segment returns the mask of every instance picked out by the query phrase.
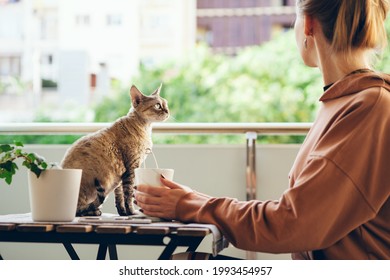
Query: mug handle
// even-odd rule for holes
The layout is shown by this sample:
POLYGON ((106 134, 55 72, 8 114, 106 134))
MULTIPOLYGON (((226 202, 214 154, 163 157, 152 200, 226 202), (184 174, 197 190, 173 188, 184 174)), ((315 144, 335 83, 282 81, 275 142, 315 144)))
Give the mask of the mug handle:
MULTIPOLYGON (((157 168, 159 168, 158 165, 156 158, 151 148, 147 148, 145 152, 146 154, 147 155, 152 154, 156 167, 157 168)), ((146 168, 146 157, 143 163, 143 168, 146 168)))

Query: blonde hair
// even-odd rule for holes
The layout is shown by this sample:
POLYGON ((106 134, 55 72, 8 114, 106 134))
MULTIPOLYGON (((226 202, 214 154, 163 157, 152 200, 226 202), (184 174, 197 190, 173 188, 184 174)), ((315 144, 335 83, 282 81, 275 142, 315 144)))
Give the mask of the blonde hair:
POLYGON ((387 37, 384 23, 389 9, 389 0, 297 0, 297 6, 299 13, 316 18, 321 24, 323 33, 335 52, 342 52, 347 54, 356 49, 362 49, 383 50, 387 44, 387 37))

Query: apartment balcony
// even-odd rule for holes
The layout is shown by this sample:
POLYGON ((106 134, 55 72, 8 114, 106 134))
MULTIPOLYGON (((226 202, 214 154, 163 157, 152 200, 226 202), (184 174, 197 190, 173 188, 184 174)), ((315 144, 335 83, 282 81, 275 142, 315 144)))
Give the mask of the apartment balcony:
MULTIPOLYGON (((278 199, 288 186, 288 174, 299 149, 300 144, 256 144, 256 138, 265 135, 285 134, 292 135, 305 135, 312 124, 305 123, 161 123, 153 126, 153 135, 162 134, 184 135, 191 134, 234 134, 242 135, 242 144, 201 144, 155 145, 152 150, 157 159, 159 167, 175 168, 175 181, 187 185, 200 192, 219 197, 232 197, 242 200, 258 199, 263 200, 273 200, 278 199)), ((72 134, 83 135, 97 130, 108 125, 107 123, 74 124, 54 123, 34 123, 28 124, 14 123, 4 124, 0 125, 0 135, 34 134, 41 135, 72 134)), ((11 187, 1 183, 0 190, 0 215, 15 213, 30 213, 27 183, 27 173, 22 170, 14 178, 11 187)), ((69 259, 66 252, 60 244, 30 244, 0 243, 0 251, 6 259, 69 259)), ((118 254, 120 259, 156 259, 160 252, 161 248, 133 246, 118 246, 118 254)), ((26 148, 42 155, 49 161, 60 162, 69 145, 30 145, 26 144, 26 148)), ((259 253, 255 254, 230 247, 221 252, 224 254, 244 258, 271 259, 290 259, 290 254, 282 254, 278 255, 259 253)), ((95 259, 97 247, 93 245, 74 245, 82 259, 95 259)), ((113 195, 111 195, 105 203, 102 210, 107 213, 116 213, 113 195)), ((206 243, 212 241, 207 239, 201 243, 200 251, 210 251, 206 243)), ((154 166, 154 159, 150 156, 146 162, 146 166, 154 166)))

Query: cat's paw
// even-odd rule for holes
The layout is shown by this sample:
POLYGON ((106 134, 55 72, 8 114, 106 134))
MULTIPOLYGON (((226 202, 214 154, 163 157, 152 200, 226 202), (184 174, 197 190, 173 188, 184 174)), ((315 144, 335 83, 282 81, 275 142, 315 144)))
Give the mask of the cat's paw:
POLYGON ((141 211, 137 210, 132 210, 134 211, 130 213, 132 214, 128 214, 131 215, 143 215, 143 213, 141 211))
POLYGON ((123 207, 124 208, 120 207, 117 206, 116 209, 117 207, 117 211, 120 216, 126 216, 128 215, 126 209, 123 207))
POLYGON ((127 216, 132 215, 136 215, 143 214, 138 210, 137 210, 133 207, 130 207, 126 208, 126 214, 127 216))
POLYGON ((140 211, 136 210, 132 209, 134 210, 128 210, 130 209, 124 210, 120 210, 116 209, 119 211, 117 211, 120 216, 127 216, 134 215, 138 215, 143 214, 140 211))
POLYGON ((78 217, 85 216, 101 216, 102 214, 101 210, 98 209, 98 210, 81 211, 76 213, 76 216, 80 216, 78 217))

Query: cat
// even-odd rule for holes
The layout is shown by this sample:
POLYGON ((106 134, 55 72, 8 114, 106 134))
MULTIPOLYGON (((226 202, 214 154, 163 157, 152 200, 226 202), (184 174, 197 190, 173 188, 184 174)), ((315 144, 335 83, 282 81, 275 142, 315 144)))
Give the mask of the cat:
POLYGON ((151 129, 152 122, 162 122, 169 118, 168 102, 160 96, 161 86, 150 95, 146 96, 133 85, 130 90, 132 105, 127 115, 116 120, 113 124, 94 133, 85 136, 76 141, 66 152, 61 163, 62 168, 78 168, 83 170, 76 216, 100 216, 102 213, 100 209, 107 196, 113 191, 115 192, 115 204, 119 215, 124 216, 138 214, 133 204, 134 170, 140 166, 152 148, 151 129))

